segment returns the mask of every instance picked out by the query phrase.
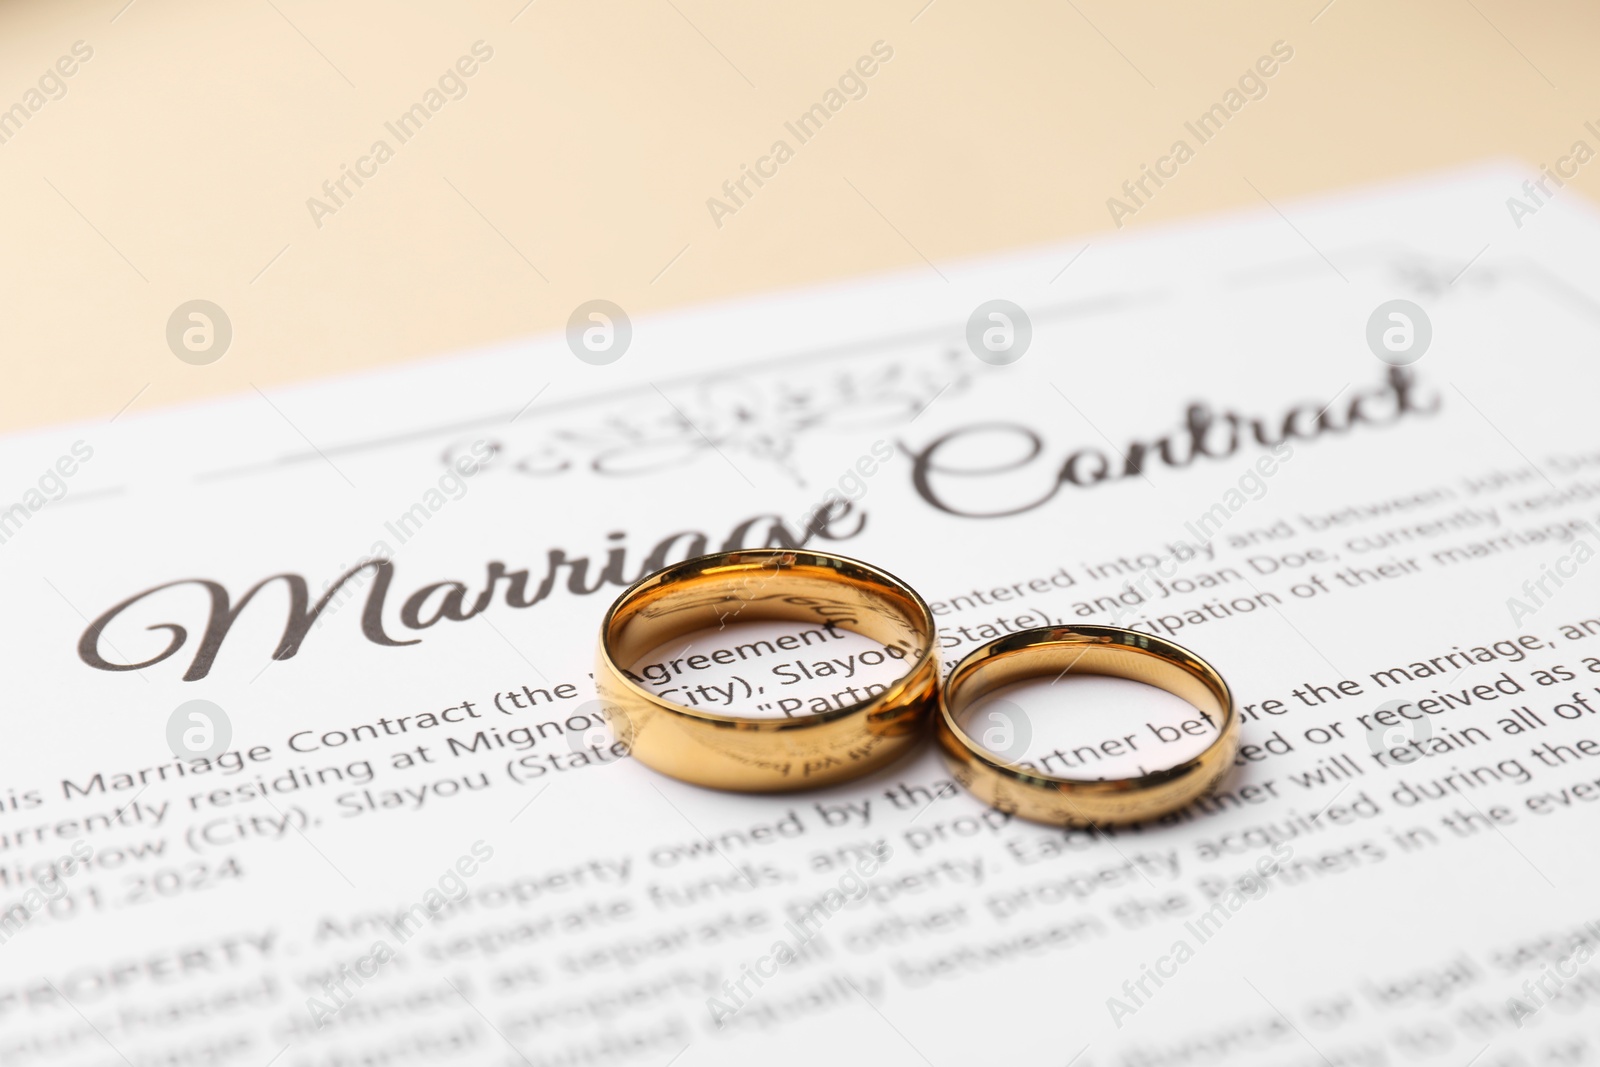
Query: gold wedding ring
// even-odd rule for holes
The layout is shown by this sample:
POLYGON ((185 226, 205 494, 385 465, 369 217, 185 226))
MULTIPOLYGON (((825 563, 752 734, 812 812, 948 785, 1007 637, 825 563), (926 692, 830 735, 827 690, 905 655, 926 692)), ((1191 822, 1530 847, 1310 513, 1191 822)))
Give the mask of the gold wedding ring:
POLYGON ((943 757, 957 781, 991 806, 1041 823, 1070 826, 1129 824, 1147 820, 1178 809, 1210 790, 1230 768, 1238 748, 1239 715, 1228 685, 1210 664, 1178 644, 1141 632, 1109 626, 1083 625, 1029 629, 997 639, 968 654, 952 671, 941 692, 938 738, 943 757), (1009 762, 975 742, 962 726, 961 715, 989 692, 1033 676, 1057 677, 1067 672, 1119 677, 1155 686, 1183 698, 1218 723, 1217 735, 1204 751, 1171 767, 1121 779, 1070 778, 1044 774, 1023 762, 1009 762))
MULTIPOLYGON (((644 764, 683 781, 719 789, 760 792, 816 787, 848 780, 888 764, 918 742, 937 702, 937 660, 932 612, 916 592, 892 575, 857 561, 819 552, 762 548, 714 554, 672 565, 635 583, 609 608, 602 625, 595 682, 617 737, 644 764), (776 620, 854 631, 882 644, 887 654, 903 659, 908 672, 888 687, 870 686, 867 698, 850 705, 783 718, 740 718, 673 703, 652 693, 627 671, 647 653, 675 638, 745 622, 776 620)), ((772 642, 749 642, 753 655, 772 642)))

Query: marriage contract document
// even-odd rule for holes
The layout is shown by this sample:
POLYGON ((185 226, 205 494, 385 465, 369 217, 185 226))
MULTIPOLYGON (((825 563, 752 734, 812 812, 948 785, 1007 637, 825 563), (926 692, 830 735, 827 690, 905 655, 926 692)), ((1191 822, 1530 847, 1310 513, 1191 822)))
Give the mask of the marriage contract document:
MULTIPOLYGON (((1600 218, 1570 190, 1531 213, 1507 211, 1526 175, 1492 166, 1189 225, 631 320, 602 307, 565 334, 371 374, 53 428, 0 440, 0 586, 6 686, 0 765, 0 1063, 11 1065, 603 1065, 1072 1063, 1081 1067, 1410 1064, 1497 1067, 1600 1063, 1600 429, 1600 218), (1112 623, 1176 640, 1219 668, 1243 717, 1240 756, 1212 797, 1142 826, 1067 831, 1012 819, 965 794, 929 745, 877 774, 822 790, 735 796, 672 780, 629 758, 592 686, 599 618, 626 585, 666 564, 723 548, 803 546, 862 559, 904 578, 934 609, 942 670, 993 637, 1043 624, 1112 623)), ((735 715, 800 716, 857 702, 904 671, 891 652, 843 629, 749 625, 656 649, 632 668, 640 682, 680 703, 735 715)), ((997 694, 969 726, 994 751, 1060 775, 1114 776, 1181 760, 1215 727, 1184 704, 1126 682, 1067 677, 997 694)), ((248 323, 234 323, 232 359, 250 351, 248 323)))

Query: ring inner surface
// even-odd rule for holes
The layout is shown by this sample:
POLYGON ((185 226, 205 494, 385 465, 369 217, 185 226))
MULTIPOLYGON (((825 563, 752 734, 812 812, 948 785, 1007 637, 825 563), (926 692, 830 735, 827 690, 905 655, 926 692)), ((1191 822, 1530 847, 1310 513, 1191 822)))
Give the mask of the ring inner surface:
MULTIPOLYGON (((996 763, 1008 762, 976 742, 962 723, 961 715, 986 695, 1017 682, 1065 673, 1090 674, 1122 678, 1159 688, 1180 697, 1204 713, 1216 716, 1219 738, 1228 707, 1228 697, 1190 660, 1174 660, 1157 653, 1122 645, 1062 643, 1017 648, 980 661, 949 680, 946 699, 951 719, 968 745, 996 763)), ((1073 781, 1078 779, 1029 771, 1037 777, 1073 781)))
POLYGON ((801 562, 779 568, 752 562, 715 567, 696 575, 676 579, 669 574, 658 584, 641 589, 612 615, 606 638, 613 664, 627 670, 652 650, 673 639, 698 631, 725 629, 756 621, 791 621, 818 626, 834 625, 905 652, 908 675, 927 654, 932 638, 922 623, 920 609, 910 597, 866 573, 801 562))

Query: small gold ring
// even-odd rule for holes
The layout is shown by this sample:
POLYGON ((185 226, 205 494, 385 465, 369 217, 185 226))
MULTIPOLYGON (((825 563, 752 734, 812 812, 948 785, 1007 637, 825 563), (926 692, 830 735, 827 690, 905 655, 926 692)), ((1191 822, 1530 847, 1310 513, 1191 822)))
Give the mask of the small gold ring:
POLYGON ((823 786, 851 779, 892 762, 920 740, 937 702, 938 669, 932 611, 915 591, 892 575, 852 559, 813 551, 761 549, 712 554, 672 565, 635 583, 618 598, 602 620, 596 675, 597 688, 618 739, 644 764, 683 781, 725 790, 768 792, 823 786), (627 671, 646 653, 677 637, 739 622, 779 620, 847 629, 881 643, 888 654, 905 661, 908 672, 891 685, 865 687, 869 695, 855 704, 783 718, 740 718, 673 703, 649 691, 627 671))
POLYGON ((1082 625, 1028 629, 996 639, 970 653, 954 668, 941 690, 938 738, 943 757, 956 780, 992 807, 1041 823, 1070 826, 1113 825, 1141 822, 1177 810, 1211 790, 1230 768, 1238 748, 1239 716, 1229 686, 1211 665, 1177 643, 1137 631, 1107 626, 1082 625), (1220 720, 1216 736, 1204 751, 1171 767, 1121 779, 1068 778, 1041 773, 1025 762, 1008 762, 977 743, 966 733, 958 718, 980 698, 1004 686, 1035 676, 1060 676, 1068 671, 1125 678, 1169 691, 1220 720))

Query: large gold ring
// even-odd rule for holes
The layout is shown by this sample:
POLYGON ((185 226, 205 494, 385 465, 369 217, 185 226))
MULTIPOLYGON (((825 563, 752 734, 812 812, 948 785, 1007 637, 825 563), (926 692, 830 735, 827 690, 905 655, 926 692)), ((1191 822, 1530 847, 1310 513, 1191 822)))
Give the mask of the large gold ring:
POLYGON ((890 763, 920 740, 937 700, 938 670, 932 614, 920 595, 892 575, 857 561, 820 552, 764 549, 712 554, 672 565, 635 583, 610 607, 601 625, 596 683, 616 736, 638 760, 663 773, 694 784, 727 790, 767 792, 824 786, 857 777, 890 763), (627 671, 648 652, 677 637, 744 621, 783 620, 850 630, 882 643, 887 653, 904 660, 908 672, 891 685, 867 687, 868 696, 857 703, 792 718, 740 718, 673 703, 649 691, 627 671))
POLYGON ((1080 625, 1029 629, 999 638, 975 650, 958 663, 942 687, 938 731, 940 749, 955 779, 994 808, 1042 823, 1063 826, 1115 825, 1141 822, 1178 809, 1212 789, 1233 763, 1238 747, 1239 715, 1229 687, 1214 668, 1183 646, 1152 635, 1111 626, 1080 625), (974 741, 961 724, 961 715, 982 697, 1006 685, 1037 676, 1058 676, 1070 672, 1119 677, 1155 686, 1183 698, 1217 723, 1217 735, 1202 752, 1173 766, 1125 779, 1070 778, 1042 773, 1025 762, 1009 762, 974 741))

